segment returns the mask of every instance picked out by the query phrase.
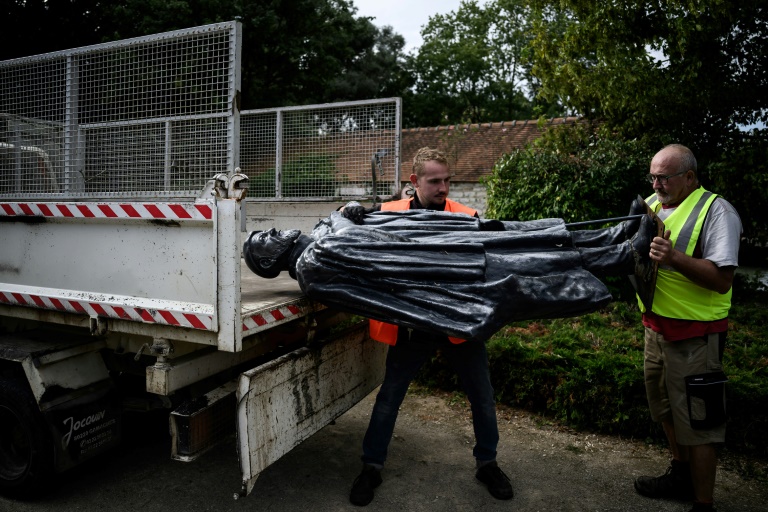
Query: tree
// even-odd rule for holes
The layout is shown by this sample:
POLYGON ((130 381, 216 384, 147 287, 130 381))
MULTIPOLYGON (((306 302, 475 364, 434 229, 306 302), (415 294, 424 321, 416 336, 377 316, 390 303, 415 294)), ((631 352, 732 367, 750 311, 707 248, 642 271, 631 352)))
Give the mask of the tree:
MULTIPOLYGON (((328 102, 343 99, 370 98, 374 91, 370 84, 360 80, 358 70, 388 64, 387 59, 368 65, 382 53, 373 48, 381 40, 379 31, 368 18, 356 17, 356 9, 350 0, 284 0, 231 2, 226 0, 179 0, 169 3, 163 0, 124 0, 110 9, 112 22, 119 28, 121 19, 135 20, 130 26, 125 26, 115 39, 214 22, 240 18, 243 25, 243 63, 242 68, 243 108, 260 108, 328 102), (349 73, 351 82, 345 81, 349 73)), ((378 69, 379 74, 385 74, 387 70, 378 69)))
POLYGON ((768 62, 768 7, 763 1, 677 0, 662 2, 656 0, 596 1, 586 0, 532 0, 534 37, 533 73, 542 83, 540 94, 551 101, 560 101, 574 112, 605 123, 606 128, 625 137, 650 136, 657 145, 673 141, 689 145, 704 162, 721 152, 728 141, 740 138, 739 125, 768 121, 768 62))
POLYGON ((403 75, 401 70, 404 40, 390 29, 378 29, 368 18, 356 16, 357 11, 351 0, 243 0, 236 2, 228 0, 116 0, 112 2, 93 0, 71 0, 65 3, 39 0, 5 0, 2 9, 4 27, 0 37, 0 55, 3 59, 36 54, 186 28, 240 18, 243 25, 242 109, 261 108, 329 102, 339 100, 401 95, 403 75))
POLYGON ((474 0, 461 2, 458 11, 432 16, 422 31, 424 44, 407 64, 416 80, 414 94, 407 98, 408 110, 406 125, 429 125, 466 122, 498 121, 531 117, 534 113, 534 105, 527 96, 530 83, 530 70, 525 57, 529 37, 528 10, 520 0, 493 0, 481 6, 474 0))
POLYGON ((762 261, 749 261, 746 250, 740 253, 740 263, 744 265, 757 265, 765 267, 768 263, 768 213, 765 207, 768 202, 768 145, 764 139, 750 133, 737 143, 725 149, 723 154, 709 163, 705 176, 713 191, 722 191, 737 210, 742 220, 746 245, 761 247, 762 261))
POLYGON ((762 244, 768 237, 768 215, 759 207, 766 199, 764 183, 768 183, 768 169, 762 163, 768 151, 768 39, 768 6, 765 2, 708 0, 635 1, 532 0, 534 18, 533 73, 541 82, 541 94, 553 101, 557 99, 574 111, 602 124, 605 133, 627 139, 642 138, 655 150, 672 141, 689 146, 697 156, 700 177, 704 186, 723 195, 735 205, 742 218, 746 238, 762 244), (764 128, 746 131, 742 126, 760 122, 764 128))
POLYGON ((0 18, 2 25, 0 32, 0 60, 32 55, 93 44, 100 41, 99 29, 100 23, 99 0, 70 0, 66 2, 60 2, 41 0, 0 0, 0 18))
POLYGON ((347 69, 336 77, 331 85, 329 93, 335 98, 341 100, 355 100, 401 96, 413 83, 404 69, 405 55, 403 51, 405 44, 403 36, 394 32, 391 26, 380 27, 374 27, 373 44, 355 57, 347 69))

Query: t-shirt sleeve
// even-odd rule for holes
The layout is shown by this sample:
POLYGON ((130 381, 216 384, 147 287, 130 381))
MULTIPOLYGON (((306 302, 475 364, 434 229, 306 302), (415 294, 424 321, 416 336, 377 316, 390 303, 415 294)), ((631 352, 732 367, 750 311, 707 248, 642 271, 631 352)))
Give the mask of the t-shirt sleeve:
POLYGON ((702 229, 701 240, 702 257, 715 263, 718 267, 731 266, 738 266, 738 257, 742 228, 742 224, 739 216, 734 207, 725 199, 718 197, 712 204, 702 229))

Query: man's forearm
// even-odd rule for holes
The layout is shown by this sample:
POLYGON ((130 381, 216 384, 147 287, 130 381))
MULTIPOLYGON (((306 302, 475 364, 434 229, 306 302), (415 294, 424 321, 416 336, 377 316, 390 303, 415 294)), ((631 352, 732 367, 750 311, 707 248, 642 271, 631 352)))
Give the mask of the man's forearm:
POLYGON ((709 290, 712 290, 722 294, 726 293, 731 287, 733 280, 735 268, 731 266, 725 267, 719 267, 709 260, 691 257, 675 249, 672 253, 669 264, 671 267, 682 274, 693 282, 709 290))

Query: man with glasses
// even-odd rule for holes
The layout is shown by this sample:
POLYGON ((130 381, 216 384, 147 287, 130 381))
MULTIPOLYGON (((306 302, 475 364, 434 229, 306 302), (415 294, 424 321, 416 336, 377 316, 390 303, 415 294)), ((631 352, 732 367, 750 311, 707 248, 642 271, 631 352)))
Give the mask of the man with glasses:
POLYGON ((645 201, 665 223, 666 229, 663 237, 655 237, 650 246, 650 258, 658 263, 659 267, 652 309, 648 311, 639 300, 645 332, 644 375, 648 401, 652 419, 661 423, 669 443, 672 461, 665 474, 658 477, 640 476, 634 483, 637 493, 653 498, 693 501, 691 512, 713 511, 713 495, 717 463, 716 444, 725 442, 725 377, 721 364, 728 324, 727 317, 731 301, 731 287, 736 267, 742 226, 736 210, 724 199, 704 189, 698 181, 696 158, 686 146, 674 144, 663 148, 652 158, 648 180, 655 192, 645 201))

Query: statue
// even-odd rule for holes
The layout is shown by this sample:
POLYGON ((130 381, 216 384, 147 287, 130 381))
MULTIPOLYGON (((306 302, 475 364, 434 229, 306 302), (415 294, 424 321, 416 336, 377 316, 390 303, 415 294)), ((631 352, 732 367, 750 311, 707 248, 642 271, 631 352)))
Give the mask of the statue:
POLYGON ((244 243, 243 256, 249 269, 262 277, 272 278, 287 270, 309 297, 331 307, 412 329, 439 332, 455 338, 485 340, 512 321, 576 316, 597 310, 611 300, 611 295, 599 277, 632 275, 637 266, 648 264, 650 243, 656 233, 656 225, 647 214, 606 229, 569 231, 562 219, 545 219, 523 222, 487 220, 462 214, 423 210, 373 212, 351 202, 340 212, 335 212, 318 223, 308 237, 297 230, 253 231, 244 243))

